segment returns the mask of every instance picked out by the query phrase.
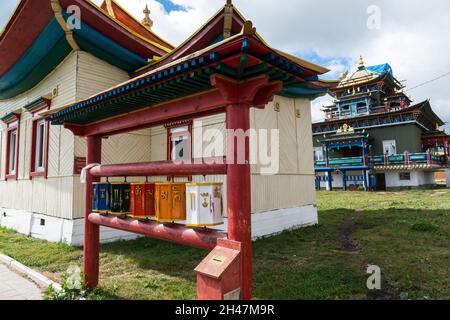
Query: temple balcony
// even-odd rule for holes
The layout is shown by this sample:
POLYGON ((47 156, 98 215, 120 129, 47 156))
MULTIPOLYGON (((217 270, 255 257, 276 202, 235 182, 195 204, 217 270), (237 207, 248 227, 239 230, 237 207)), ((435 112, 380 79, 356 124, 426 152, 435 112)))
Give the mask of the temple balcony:
POLYGON ((350 167, 354 167, 365 166, 364 159, 365 158, 361 156, 359 157, 352 157, 334 158, 330 158, 328 161, 328 167, 326 160, 316 161, 315 164, 316 168, 329 168, 350 167))
POLYGON ((316 170, 347 168, 352 167, 358 168, 360 167, 367 166, 376 169, 401 169, 440 168, 449 167, 450 163, 450 156, 448 155, 433 154, 429 152, 421 153, 405 153, 404 154, 386 155, 378 155, 367 157, 364 162, 364 157, 353 157, 331 158, 328 161, 324 160, 316 161, 315 164, 316 170))

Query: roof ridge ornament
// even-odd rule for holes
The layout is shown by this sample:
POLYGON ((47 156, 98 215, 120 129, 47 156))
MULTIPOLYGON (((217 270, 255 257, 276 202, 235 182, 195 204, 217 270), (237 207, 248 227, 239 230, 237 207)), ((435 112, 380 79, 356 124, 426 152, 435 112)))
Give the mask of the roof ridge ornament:
POLYGON ((365 64, 364 59, 362 55, 360 55, 359 62, 359 68, 360 70, 364 68, 365 68, 365 64))
POLYGON ((232 26, 233 18, 232 20, 233 12, 233 7, 232 0, 227 0, 226 4, 224 8, 224 23, 223 38, 226 39, 231 37, 232 33, 232 26))
POLYGON ((241 33, 243 35, 248 35, 252 36, 256 34, 256 29, 253 25, 252 21, 248 20, 246 20, 242 28, 241 33))
POLYGON ((151 30, 151 29, 153 26, 153 22, 151 18, 150 17, 150 12, 151 14, 150 8, 149 10, 147 3, 143 11, 144 15, 144 19, 142 21, 142 25, 144 25, 147 29, 151 30))

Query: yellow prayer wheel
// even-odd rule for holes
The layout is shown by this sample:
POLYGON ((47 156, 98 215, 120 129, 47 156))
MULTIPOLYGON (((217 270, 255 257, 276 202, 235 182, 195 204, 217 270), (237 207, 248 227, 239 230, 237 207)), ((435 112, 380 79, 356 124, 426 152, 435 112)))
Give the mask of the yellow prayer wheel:
POLYGON ((155 206, 156 220, 160 222, 170 222, 181 221, 186 220, 186 183, 155 183, 155 206))

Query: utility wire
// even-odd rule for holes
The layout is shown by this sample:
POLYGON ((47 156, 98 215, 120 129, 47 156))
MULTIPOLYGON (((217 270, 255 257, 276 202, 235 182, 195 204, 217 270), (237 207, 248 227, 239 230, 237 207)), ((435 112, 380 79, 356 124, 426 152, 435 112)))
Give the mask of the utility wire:
POLYGON ((425 85, 441 79, 445 77, 450 75, 450 72, 447 73, 442 75, 438 77, 427 81, 418 85, 413 87, 406 90, 405 90, 406 92, 411 91, 417 88, 421 87, 425 85))

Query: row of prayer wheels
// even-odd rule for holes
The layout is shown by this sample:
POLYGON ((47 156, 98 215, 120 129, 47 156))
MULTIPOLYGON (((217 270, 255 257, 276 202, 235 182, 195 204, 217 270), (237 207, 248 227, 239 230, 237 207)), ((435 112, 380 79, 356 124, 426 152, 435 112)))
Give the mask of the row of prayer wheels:
POLYGON ((108 182, 93 183, 93 212, 105 214, 117 215, 122 216, 126 215, 138 219, 153 219, 159 222, 175 222, 186 221, 186 225, 192 227, 202 227, 215 226, 223 224, 223 214, 222 183, 146 183, 108 182))

